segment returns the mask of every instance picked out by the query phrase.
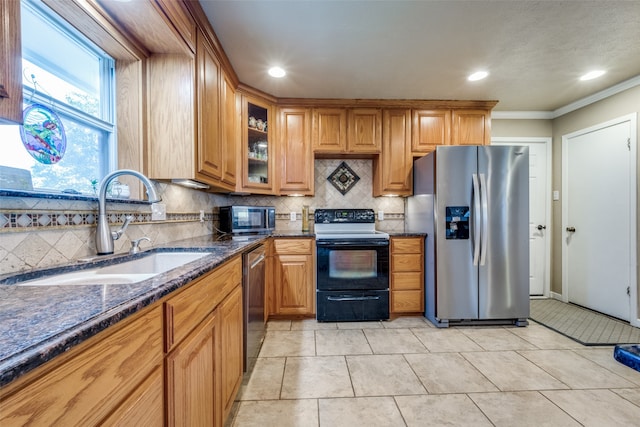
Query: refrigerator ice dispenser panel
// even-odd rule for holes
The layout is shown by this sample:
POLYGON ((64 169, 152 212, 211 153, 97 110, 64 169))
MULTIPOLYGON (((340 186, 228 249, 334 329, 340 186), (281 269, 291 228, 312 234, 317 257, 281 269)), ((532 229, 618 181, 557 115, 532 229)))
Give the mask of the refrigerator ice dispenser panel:
POLYGON ((468 206, 446 206, 446 218, 445 231, 446 239, 467 240, 469 239, 469 228, 470 210, 468 206))

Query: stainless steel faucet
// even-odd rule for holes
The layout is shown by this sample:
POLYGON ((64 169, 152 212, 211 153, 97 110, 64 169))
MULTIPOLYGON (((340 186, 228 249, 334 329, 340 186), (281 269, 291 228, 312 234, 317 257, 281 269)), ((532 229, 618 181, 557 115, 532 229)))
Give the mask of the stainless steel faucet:
POLYGON ((131 218, 127 219, 120 230, 113 232, 110 229, 106 212, 106 196, 108 184, 116 177, 124 175, 131 175, 140 179, 147 189, 148 198, 151 203, 157 202, 161 200, 156 191, 154 184, 145 175, 133 170, 124 169, 117 170, 109 174, 101 181, 99 189, 99 207, 98 220, 96 234, 96 250, 98 255, 106 255, 113 254, 114 250, 114 246, 113 241, 118 239, 123 233, 131 218))

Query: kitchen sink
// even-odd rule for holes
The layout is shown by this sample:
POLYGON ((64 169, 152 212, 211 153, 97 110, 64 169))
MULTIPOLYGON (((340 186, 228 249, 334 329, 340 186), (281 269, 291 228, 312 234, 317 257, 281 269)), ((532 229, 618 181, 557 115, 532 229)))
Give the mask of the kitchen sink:
POLYGON ((140 282, 151 278, 157 275, 190 263, 210 254, 209 252, 160 252, 150 254, 141 258, 103 267, 53 275, 18 283, 21 286, 46 286, 69 285, 122 285, 140 282))

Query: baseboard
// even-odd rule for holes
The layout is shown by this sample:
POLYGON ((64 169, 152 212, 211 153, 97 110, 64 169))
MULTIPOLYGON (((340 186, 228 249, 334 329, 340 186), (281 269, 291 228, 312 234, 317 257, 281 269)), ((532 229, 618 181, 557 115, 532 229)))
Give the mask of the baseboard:
POLYGON ((550 292, 550 298, 558 300, 564 302, 566 302, 563 298, 562 294, 559 294, 554 292, 550 292))

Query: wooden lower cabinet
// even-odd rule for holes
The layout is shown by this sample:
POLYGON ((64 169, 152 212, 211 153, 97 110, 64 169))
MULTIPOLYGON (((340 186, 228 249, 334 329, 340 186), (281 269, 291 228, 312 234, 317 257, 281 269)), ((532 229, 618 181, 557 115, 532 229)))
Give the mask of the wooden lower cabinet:
POLYGON ((313 239, 283 239, 275 238, 274 243, 274 255, 273 260, 275 296, 275 308, 273 314, 278 315, 288 315, 311 316, 315 315, 315 293, 314 274, 313 239))
POLYGON ((242 382, 244 357, 243 356, 243 310, 242 287, 238 286, 225 300, 219 307, 218 310, 221 321, 221 360, 220 362, 222 370, 221 375, 221 393, 223 420, 226 420, 232 408, 237 393, 242 382))
POLYGON ((391 305, 390 314, 424 313, 424 237, 391 237, 391 281, 390 285, 391 295, 390 303, 391 305))
POLYGON ((165 367, 166 373, 167 419, 167 426, 222 426, 222 417, 220 391, 220 329, 218 312, 214 311, 180 344, 166 357, 165 367))
POLYGON ((222 426, 229 413, 242 380, 243 370, 243 340, 242 265, 240 255, 185 286, 142 312, 122 321, 0 389, 0 427, 53 425, 70 426, 104 425, 109 426, 222 426))
POLYGON ((88 341, 62 355, 0 390, 0 423, 3 427, 33 425, 91 426, 104 423, 110 425, 130 425, 127 420, 141 420, 140 425, 162 425, 163 408, 161 367, 162 363, 162 319, 160 307, 156 306, 142 314, 106 330, 93 337, 88 341))
POLYGON ((157 367, 147 379, 128 397, 126 401, 122 404, 105 420, 101 424, 101 426, 119 426, 123 427, 134 426, 162 426, 164 418, 163 401, 163 368, 157 367))
POLYGON ((242 265, 240 257, 236 257, 195 282, 165 302, 166 348, 167 354, 165 358, 167 426, 222 426, 231 408, 240 385, 243 373, 243 316, 241 279, 242 275, 242 265))

